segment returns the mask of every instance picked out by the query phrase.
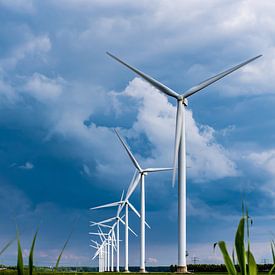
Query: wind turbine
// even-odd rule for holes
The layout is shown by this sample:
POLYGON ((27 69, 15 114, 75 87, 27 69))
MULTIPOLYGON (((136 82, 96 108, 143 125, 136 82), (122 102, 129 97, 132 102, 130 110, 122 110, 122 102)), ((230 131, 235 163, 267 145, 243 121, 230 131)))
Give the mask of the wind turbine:
MULTIPOLYGON (((111 233, 113 237, 115 228, 117 229, 117 237, 119 237, 119 224, 121 221, 124 225, 125 224, 123 220, 119 217, 119 218, 118 219, 117 216, 98 222, 93 222, 92 221, 91 226, 100 226, 107 227, 111 228, 109 232, 107 234, 101 233, 102 234, 94 233, 89 233, 95 235, 100 235, 104 237, 106 243, 107 238, 109 241, 111 233), (115 220, 116 220, 114 224, 111 226, 104 224, 115 220)), ((114 240, 112 239, 110 244, 108 241, 107 246, 108 244, 107 248, 108 252, 106 252, 107 256, 107 265, 108 267, 106 271, 113 271, 113 260, 115 244, 114 245, 114 240), (109 259, 110 250, 109 246, 111 243, 111 265, 110 262, 110 257, 109 259)), ((118 272, 119 270, 119 241, 116 241, 116 246, 117 246, 116 250, 117 254, 117 266, 116 268, 118 272)))
MULTIPOLYGON (((102 224, 98 224, 94 223, 90 226, 98 225, 98 232, 96 233, 91 232, 88 234, 97 235, 100 237, 100 238, 104 246, 104 253, 106 254, 105 258, 106 262, 106 271, 110 271, 110 265, 111 267, 110 260, 110 245, 114 245, 113 244, 111 241, 110 236, 112 232, 113 227, 108 225, 102 224), (102 227, 109 228, 109 232, 104 234, 101 228, 102 227), (106 252, 105 250, 106 248, 106 252)), ((113 250, 113 247, 112 248, 113 250)))
POLYGON ((97 235, 99 236, 102 243, 99 245, 96 241, 92 240, 91 241, 97 246, 90 245, 91 247, 96 248, 97 248, 97 250, 94 255, 92 259, 93 261, 98 255, 99 265, 99 272, 109 271, 108 270, 107 255, 106 244, 107 238, 104 236, 109 234, 105 234, 100 230, 99 229, 97 233, 91 232, 88 234, 97 235))
POLYGON ((171 168, 149 168, 143 169, 139 164, 130 150, 126 143, 119 134, 117 130, 114 129, 115 132, 126 151, 133 164, 137 170, 138 173, 131 185, 129 186, 128 191, 126 195, 125 200, 128 200, 131 195, 135 190, 139 182, 140 184, 140 201, 141 205, 140 214, 140 266, 140 272, 146 272, 145 267, 145 224, 146 226, 145 217, 145 182, 144 178, 148 173, 165 171, 172 170, 171 168))
MULTIPOLYGON (((114 260, 113 262, 114 256, 114 250, 117 251, 116 246, 117 241, 116 240, 114 232, 117 222, 115 222, 112 226, 102 223, 105 221, 103 221, 99 223, 92 222, 92 224, 91 226, 97 225, 98 227, 98 231, 97 233, 91 232, 88 234, 97 235, 101 238, 102 243, 107 250, 105 251, 106 257, 105 256, 106 264, 106 271, 114 271, 114 260), (104 234, 101 228, 102 227, 109 228, 109 232, 104 234), (111 250, 111 256, 110 254, 110 248, 111 250)), ((93 243, 96 244, 98 243, 92 240, 93 243)), ((92 258, 94 259, 98 254, 94 254, 96 255, 92 258)))
MULTIPOLYGON (((140 219, 140 214, 129 200, 129 195, 128 197, 129 189, 131 189, 136 177, 136 173, 135 173, 131 182, 128 189, 127 194, 127 198, 121 200, 116 202, 110 203, 96 207, 92 208, 93 210, 95 209, 99 209, 111 207, 120 206, 118 213, 118 216, 122 210, 125 209, 125 263, 124 272, 129 272, 129 260, 128 262, 129 256, 128 258, 129 252, 129 247, 128 242, 129 244, 128 232, 129 228, 131 230, 129 226, 129 219, 128 215, 129 211, 129 207, 140 219)), ((150 228, 150 226, 145 222, 146 226, 150 228)))
POLYGON ((93 242, 93 245, 89 244, 91 245, 89 246, 93 248, 97 250, 96 251, 92 259, 93 261, 98 255, 98 260, 99 272, 103 272, 104 271, 103 260, 104 262, 103 247, 103 242, 101 245, 95 241, 93 240, 90 241, 93 242))
POLYGON ((226 76, 262 56, 263 55, 259 55, 235 66, 212 77, 207 79, 204 81, 182 93, 178 93, 163 84, 155 79, 128 64, 107 51, 108 55, 134 72, 157 89, 163 93, 176 99, 177 101, 176 130, 175 136, 174 159, 173 186, 174 185, 175 179, 176 164, 178 161, 178 267, 177 272, 187 272, 186 259, 186 154, 185 131, 185 109, 188 104, 187 98, 226 76))
MULTIPOLYGON (((123 191, 120 201, 104 205, 91 208, 90 209, 90 210, 94 210, 104 208, 116 206, 118 206, 116 216, 113 217, 100 222, 95 223, 94 221, 91 226, 98 225, 106 226, 106 223, 116 220, 116 221, 113 226, 113 231, 116 226, 117 232, 117 254, 116 252, 117 258, 117 264, 116 271, 120 272, 119 271, 120 265, 119 267, 120 257, 120 247, 119 240, 120 231, 119 224, 120 222, 125 225, 125 230, 127 233, 129 229, 135 236, 137 236, 135 232, 129 227, 128 221, 128 212, 126 213, 127 215, 125 218, 126 220, 125 222, 122 220, 125 215, 121 218, 120 215, 122 208, 121 206, 124 205, 125 201, 123 198, 124 193, 123 191)), ((138 213, 137 211, 131 203, 130 204, 127 198, 127 206, 129 203, 130 208, 136 213, 138 213)), ((128 244, 128 237, 127 239, 127 246, 128 244)))

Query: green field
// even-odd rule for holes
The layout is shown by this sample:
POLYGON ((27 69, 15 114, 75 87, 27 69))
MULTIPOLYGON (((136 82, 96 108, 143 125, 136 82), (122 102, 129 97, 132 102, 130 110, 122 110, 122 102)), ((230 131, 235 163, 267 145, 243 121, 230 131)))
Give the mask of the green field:
MULTIPOLYGON (((59 272, 58 271, 57 275, 70 275, 74 274, 83 275, 97 275, 100 273, 98 272, 59 272)), ((150 275, 151 274, 156 275, 160 274, 161 275, 174 275, 177 273, 165 272, 147 272, 146 274, 150 275)), ((211 274, 218 275, 225 275, 229 274, 227 272, 223 273, 219 272, 215 273, 208 273, 204 272, 206 273, 192 273, 190 274, 207 275, 213 275, 211 274)), ((125 275, 125 273, 123 272, 118 272, 120 273, 114 272, 101 272, 100 274, 108 275, 112 274, 125 275)), ((41 275, 49 275, 53 273, 48 272, 43 272, 39 273, 40 272, 34 274, 41 275)), ((130 274, 136 275, 140 275, 142 273, 136 272, 130 272, 130 274)), ((262 273, 266 275, 268 273, 262 273)), ((262 274, 260 273, 258 274, 258 275, 262 274)), ((9 274, 11 275, 10 272, 9 274)))
MULTIPOLYGON (((79 275, 97 275, 100 273, 96 272, 56 272, 56 275, 74 275, 72 274, 79 275)), ((199 272, 193 274, 204 275, 224 275, 229 274, 226 272, 223 273, 219 272, 211 272, 213 273, 205 272, 199 272)), ((0 275, 17 275, 17 270, 2 270, 1 272, 0 270, 0 275)), ((164 275, 171 275, 176 273, 166 272, 147 272, 146 274, 151 275, 149 274, 159 275, 157 274, 164 275)), ((52 275, 55 273, 53 272, 34 272, 35 275, 52 275)), ((116 273, 118 272, 112 272, 113 274, 124 275, 126 274, 122 272, 116 273)), ((99 274, 105 274, 103 275, 111 274, 111 272, 102 272, 99 274)), ((131 272, 131 274, 138 275, 140 275, 140 273, 136 272, 131 272)), ((265 275, 269 273, 267 273, 261 272, 257 274, 260 275, 265 275)), ((28 275, 28 271, 26 269, 26 275, 28 275)))

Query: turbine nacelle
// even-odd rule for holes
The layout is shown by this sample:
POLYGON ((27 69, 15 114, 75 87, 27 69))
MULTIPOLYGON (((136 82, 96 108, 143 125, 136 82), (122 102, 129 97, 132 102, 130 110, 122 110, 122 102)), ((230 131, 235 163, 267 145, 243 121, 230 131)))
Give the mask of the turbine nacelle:
POLYGON ((188 99, 182 96, 179 96, 177 100, 180 102, 182 102, 182 103, 186 108, 188 105, 188 99))
POLYGON ((183 104, 186 106, 188 106, 188 99, 186 98, 183 99, 183 104))

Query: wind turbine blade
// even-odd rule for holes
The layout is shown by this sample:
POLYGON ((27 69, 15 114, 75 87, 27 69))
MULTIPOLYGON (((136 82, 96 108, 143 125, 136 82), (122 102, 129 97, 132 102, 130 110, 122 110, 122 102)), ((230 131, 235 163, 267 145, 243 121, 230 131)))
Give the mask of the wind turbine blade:
POLYGON ((139 172, 133 184, 132 185, 131 189, 129 190, 128 194, 125 199, 126 200, 128 200, 132 194, 135 190, 140 180, 141 176, 141 175, 139 172))
MULTIPOLYGON (((129 206, 136 215, 140 218, 140 214, 139 213, 133 205, 128 201, 128 204, 129 206)), ((150 230, 151 228, 147 222, 145 220, 145 224, 150 230)))
POLYGON ((121 195, 120 204, 123 202, 124 192, 124 190, 123 190, 121 195))
POLYGON ((145 221, 145 225, 150 229, 151 229, 150 225, 145 221))
POLYGON ((119 205, 121 202, 119 201, 117 202, 110 203, 103 205, 91 208, 90 209, 90 210, 94 210, 103 208, 112 207, 119 205))
POLYGON ((140 214, 132 204, 128 201, 128 204, 132 211, 140 218, 140 214))
POLYGON ((123 61, 112 54, 108 52, 107 53, 108 55, 131 70, 141 77, 143 79, 149 83, 157 89, 165 94, 173 97, 178 99, 180 95, 168 87, 161 83, 155 79, 137 69, 131 66, 123 61))
POLYGON ((93 240, 90 241, 92 242, 98 246, 99 246, 98 242, 97 242, 93 240))
POLYGON ((135 170, 133 177, 127 191, 126 196, 127 197, 130 190, 131 189, 137 175, 137 172, 139 171, 135 170))
POLYGON ((128 226, 129 231, 131 231, 137 238, 138 235, 128 226))
POLYGON ((106 234, 102 233, 104 234, 100 233, 94 232, 89 232, 90 235, 95 235, 99 236, 108 235, 106 234))
POLYGON ((176 171, 178 156, 179 149, 181 136, 182 134, 182 123, 183 117, 182 119, 183 111, 183 105, 181 101, 178 101, 177 103, 177 107, 176 124, 175 143, 174 148, 174 152, 173 171, 173 175, 172 184, 174 187, 175 183, 176 171))
POLYGON ((166 171, 170 171, 174 169, 175 168, 148 168, 143 170, 145 171, 143 172, 150 172, 148 173, 153 172, 157 172, 166 171))
POLYGON ((124 189, 121 196, 121 201, 121 202, 118 207, 116 217, 118 217, 122 209, 122 207, 121 203, 123 202, 123 204, 124 204, 123 200, 122 202, 124 194, 124 189))
POLYGON ((183 97, 186 98, 201 90, 215 82, 233 72, 262 56, 263 55, 259 55, 246 61, 240 64, 235 66, 232 68, 218 74, 204 81, 188 90, 183 94, 183 97))
POLYGON ((103 244, 104 240, 101 234, 100 233, 98 234, 100 239, 103 244))
POLYGON ((97 225, 108 228, 113 228, 110 226, 105 224, 93 222, 90 226, 96 226, 97 225))
POLYGON ((118 216, 119 221, 124 225, 125 225, 125 222, 119 217, 118 216))
POLYGON ((116 219, 116 217, 114 217, 101 221, 97 222, 98 224, 102 224, 110 222, 116 219))
POLYGON ((142 170, 140 166, 130 150, 126 143, 122 138, 116 129, 114 129, 115 132, 119 139, 126 151, 134 165, 139 171, 143 171, 142 170))
MULTIPOLYGON (((90 221, 91 225, 90 223, 90 226, 96 226, 96 225, 109 228, 112 228, 112 226, 102 223, 106 221, 98 222, 96 222, 90 221)), ((109 222, 108 219, 107 221, 109 222)))
POLYGON ((102 236, 104 241, 103 240, 103 244, 106 240, 106 237, 105 236, 109 235, 105 233, 104 234, 102 230, 98 225, 98 231, 101 235, 102 236))
POLYGON ((99 252, 99 250, 97 251, 96 252, 93 257, 92 260, 93 260, 98 256, 99 252))

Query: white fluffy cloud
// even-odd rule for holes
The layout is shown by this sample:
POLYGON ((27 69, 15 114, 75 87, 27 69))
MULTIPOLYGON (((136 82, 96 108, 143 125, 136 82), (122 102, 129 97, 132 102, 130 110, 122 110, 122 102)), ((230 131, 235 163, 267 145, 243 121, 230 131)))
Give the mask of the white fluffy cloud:
POLYGON ((43 75, 38 73, 34 73, 27 81, 24 88, 24 92, 32 96, 39 101, 51 100, 55 100, 56 98, 60 96, 63 90, 63 85, 65 84, 64 80, 60 77, 59 77, 55 79, 51 79, 43 75))
POLYGON ((47 35, 35 36, 29 33, 26 36, 29 38, 27 39, 19 45, 14 46, 10 51, 8 55, 0 60, 0 66, 3 70, 7 70, 12 69, 16 66, 18 62, 22 60, 28 56, 33 55, 40 56, 47 52, 51 49, 51 42, 48 36, 47 35))
POLYGON ((275 169, 274 171, 275 163, 275 149, 270 149, 272 150, 267 150, 259 152, 253 152, 248 154, 245 158, 252 162, 254 166, 262 169, 268 173, 274 176, 275 176, 275 169))
POLYGON ((17 101, 18 97, 16 90, 8 83, 3 79, 2 80, 0 76, 0 95, 2 100, 2 104, 3 103, 5 99, 9 104, 11 103, 15 103, 17 101))

